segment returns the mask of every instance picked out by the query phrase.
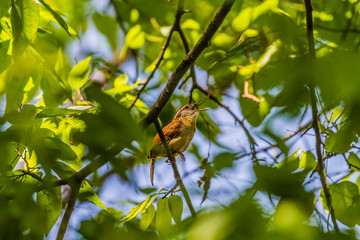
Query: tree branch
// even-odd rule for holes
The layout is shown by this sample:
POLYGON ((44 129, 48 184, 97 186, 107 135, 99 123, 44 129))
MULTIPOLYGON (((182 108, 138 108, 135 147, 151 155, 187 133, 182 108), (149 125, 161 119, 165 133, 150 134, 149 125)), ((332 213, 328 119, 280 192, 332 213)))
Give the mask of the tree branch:
POLYGON ((149 126, 151 123, 155 121, 164 107, 169 100, 180 80, 188 70, 203 51, 207 47, 209 46, 209 43, 216 32, 224 20, 226 16, 230 10, 235 1, 236 0, 225 0, 216 14, 210 23, 208 27, 192 50, 187 54, 181 64, 176 68, 159 97, 152 107, 149 112, 142 121, 142 125, 145 127, 149 126))
MULTIPOLYGON (((326 180, 326 174, 324 168, 324 164, 321 149, 321 138, 318 123, 318 119, 317 100, 315 92, 315 87, 311 82, 309 85, 312 110, 312 120, 313 118, 312 126, 314 130, 316 138, 316 153, 318 160, 318 174, 319 174, 326 201, 334 227, 335 231, 339 233, 339 228, 337 223, 334 210, 332 204, 332 200, 330 192, 326 180)), ((306 13, 307 33, 308 42, 309 50, 309 56, 314 59, 316 58, 315 49, 315 44, 313 32, 313 27, 312 10, 311 0, 304 0, 305 4, 306 13)))
POLYGON ((174 173, 174 177, 176 181, 176 185, 180 185, 180 189, 183 194, 185 199, 193 218, 196 218, 197 216, 194 208, 186 188, 181 178, 179 171, 177 167, 176 160, 171 151, 166 140, 163 132, 158 120, 156 119, 154 122, 154 124, 165 149, 174 173))
POLYGON ((168 37, 167 37, 165 42, 163 46, 162 45, 162 50, 153 70, 147 78, 144 83, 139 90, 135 98, 128 108, 131 109, 139 98, 141 94, 146 87, 147 85, 153 77, 156 71, 160 65, 164 57, 165 52, 169 45, 172 35, 174 31, 179 31, 180 27, 180 21, 181 17, 185 12, 183 9, 183 1, 185 0, 179 0, 178 3, 177 11, 175 17, 174 23, 171 25, 168 37))
POLYGON ((71 195, 62 220, 60 225, 56 240, 60 240, 64 239, 64 237, 70 218, 74 209, 75 204, 76 202, 80 187, 81 184, 79 183, 77 184, 73 184, 71 188, 71 195))

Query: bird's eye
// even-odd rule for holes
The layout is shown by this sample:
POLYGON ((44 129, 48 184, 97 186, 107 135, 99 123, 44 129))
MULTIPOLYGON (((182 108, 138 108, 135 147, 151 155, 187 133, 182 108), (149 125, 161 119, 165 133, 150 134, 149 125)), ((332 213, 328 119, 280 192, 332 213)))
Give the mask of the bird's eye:
POLYGON ((185 109, 189 109, 189 107, 187 106, 185 106, 185 109))

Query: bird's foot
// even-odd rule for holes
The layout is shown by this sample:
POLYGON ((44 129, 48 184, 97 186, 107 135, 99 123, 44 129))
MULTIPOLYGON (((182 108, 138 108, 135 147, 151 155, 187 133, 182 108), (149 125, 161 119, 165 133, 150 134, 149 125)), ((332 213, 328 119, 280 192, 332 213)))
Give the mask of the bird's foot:
POLYGON ((185 157, 183 153, 180 152, 176 152, 181 156, 181 160, 184 162, 185 161, 185 157))
POLYGON ((173 156, 173 161, 172 161, 169 159, 168 159, 164 161, 170 165, 176 162, 176 158, 174 157, 173 156))

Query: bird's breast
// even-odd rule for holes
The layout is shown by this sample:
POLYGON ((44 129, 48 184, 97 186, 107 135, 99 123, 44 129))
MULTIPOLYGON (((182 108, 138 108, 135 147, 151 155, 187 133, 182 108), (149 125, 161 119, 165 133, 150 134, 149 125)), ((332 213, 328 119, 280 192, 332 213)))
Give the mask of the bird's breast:
POLYGON ((182 139, 183 139, 181 149, 180 147, 180 152, 184 152, 187 149, 191 142, 193 138, 196 131, 196 129, 195 124, 185 124, 184 123, 183 128, 180 134, 182 139))

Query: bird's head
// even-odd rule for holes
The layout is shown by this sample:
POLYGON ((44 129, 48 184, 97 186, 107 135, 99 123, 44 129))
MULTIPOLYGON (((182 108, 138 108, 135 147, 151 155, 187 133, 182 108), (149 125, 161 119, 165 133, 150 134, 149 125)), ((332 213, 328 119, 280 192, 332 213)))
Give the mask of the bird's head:
POLYGON ((208 109, 194 109, 204 100, 202 99, 201 99, 196 102, 192 104, 187 104, 178 109, 174 117, 174 121, 175 119, 179 119, 187 117, 192 117, 196 119, 197 115, 202 111, 206 111, 208 109))

